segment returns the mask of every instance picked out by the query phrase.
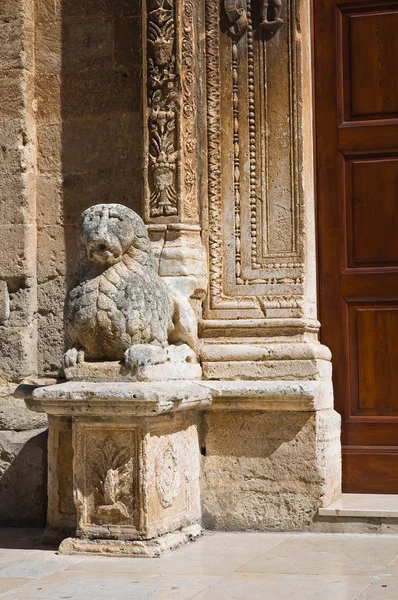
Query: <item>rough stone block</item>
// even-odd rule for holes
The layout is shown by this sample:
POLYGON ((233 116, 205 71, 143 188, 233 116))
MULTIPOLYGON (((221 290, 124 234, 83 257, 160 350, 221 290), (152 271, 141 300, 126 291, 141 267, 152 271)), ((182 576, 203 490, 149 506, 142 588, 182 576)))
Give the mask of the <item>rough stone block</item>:
POLYGON ((33 170, 35 163, 35 156, 34 141, 31 136, 31 128, 29 128, 19 119, 0 119, 0 145, 1 149, 0 158, 0 174, 4 176, 17 173, 20 174, 33 170))
POLYGON ((122 73, 107 69, 94 68, 81 73, 77 72, 65 74, 62 81, 62 106, 63 118, 77 117, 127 111, 139 112, 141 108, 141 93, 136 92, 140 89, 133 83, 140 80, 141 69, 136 69, 128 73, 122 73))
POLYGON ((141 169, 134 170, 129 168, 127 171, 111 170, 98 173, 82 174, 76 175, 72 174, 65 176, 63 191, 63 216, 65 223, 78 223, 82 211, 98 203, 99 198, 103 203, 109 203, 116 202, 131 208, 140 214, 142 209, 142 178, 140 177, 141 169))
POLYGON ((24 116, 25 108, 25 94, 24 79, 19 70, 14 69, 8 71, 4 70, 0 70, 0 119, 15 118, 18 116, 24 116))
POLYGON ((7 283, 4 281, 0 281, 0 325, 4 325, 7 320, 8 320, 10 312, 10 306, 8 290, 7 283))
MULTIPOLYGON (((62 172, 62 127, 60 123, 52 124, 43 123, 39 125, 36 130, 37 140, 37 163, 38 171, 47 175, 51 174, 59 177, 62 172)), ((45 206, 43 199, 38 203, 45 206)))
POLYGON ((37 304, 37 294, 36 279, 32 277, 29 278, 12 278, 8 280, 8 288, 10 308, 9 319, 6 326, 13 328, 24 327, 31 325, 35 320, 37 304))
POLYGON ((16 20, 4 21, 0 20, 0 38, 2 41, 0 45, 0 61, 1 69, 8 70, 25 68, 29 70, 32 66, 32 55, 34 35, 33 23, 29 22, 28 27, 22 18, 20 21, 16 20))
POLYGON ((24 225, 32 223, 34 216, 34 202, 33 202, 35 191, 35 178, 34 173, 23 173, 19 172, 0 176, 0 211, 2 224, 17 225, 24 225))
POLYGON ((45 71, 36 71, 36 91, 37 111, 36 116, 38 125, 45 123, 48 125, 51 124, 61 123, 61 84, 60 75, 55 73, 48 73, 45 71))
POLYGON ((142 119, 139 113, 127 113, 111 117, 107 115, 97 118, 89 118, 68 120, 64 123, 62 132, 63 156, 63 169, 65 174, 71 173, 75 175, 79 174, 101 172, 108 170, 121 171, 127 172, 131 169, 139 169, 141 160, 139 146, 142 127, 142 119))
MULTIPOLYGON (((51 21, 42 23, 38 21, 36 29, 35 54, 35 63, 37 71, 57 74, 61 72, 63 59, 62 46, 62 27, 61 22, 54 13, 51 21)), ((43 18, 43 12, 39 13, 39 17, 43 18)), ((52 5, 57 5, 54 1, 52 5)))
POLYGON ((62 221, 62 182, 60 177, 55 174, 39 174, 36 179, 37 209, 37 222, 39 230, 44 226, 49 226, 60 225, 62 221))
POLYGON ((92 68, 96 67, 112 69, 112 63, 114 40, 113 22, 112 19, 102 14, 97 16, 95 14, 88 14, 84 19, 80 18, 76 18, 65 22, 63 26, 62 39, 63 54, 62 61, 63 72, 68 71, 73 71, 88 67, 92 68))
POLYGON ((12 328, 0 327, 0 381, 20 381, 25 378, 36 375, 37 369, 37 334, 35 326, 21 328, 12 328))
POLYGON ((44 25, 53 24, 53 25, 57 24, 60 20, 64 3, 61 3, 60 0, 36 0, 35 7, 36 5, 36 22, 38 29, 44 25))
POLYGON ((67 226, 64 228, 59 225, 41 227, 38 232, 37 278, 39 283, 42 283, 60 276, 65 276, 68 269, 68 264, 74 265, 76 258, 76 248, 77 230, 76 226, 67 226))
POLYGON ((41 527, 45 524, 46 504, 46 472, 47 466, 46 453, 47 431, 42 429, 18 432, 10 431, 0 431, 0 524, 10 526, 36 526, 41 527))
POLYGON ((134 66, 138 67, 142 64, 141 21, 140 16, 125 18, 119 18, 115 19, 114 59, 114 64, 117 69, 131 70, 134 66))
POLYGON ((0 225, 0 276, 4 278, 13 277, 34 277, 36 272, 36 228, 32 225, 0 225))
POLYGON ((329 498, 337 493, 340 483, 339 472, 340 454, 336 455, 334 451, 328 454, 325 432, 326 428, 335 450, 338 446, 340 428, 338 416, 331 410, 314 413, 275 412, 271 413, 235 411, 205 414, 205 433, 202 444, 202 451, 205 455, 202 464, 202 505, 204 524, 211 529, 232 530, 302 530, 310 527, 313 519, 326 494, 329 498))
POLYGON ((0 388, 0 430, 17 431, 30 431, 36 429, 47 428, 47 416, 42 413, 33 413, 27 409, 23 400, 12 397, 15 390, 15 384, 9 386, 0 388))

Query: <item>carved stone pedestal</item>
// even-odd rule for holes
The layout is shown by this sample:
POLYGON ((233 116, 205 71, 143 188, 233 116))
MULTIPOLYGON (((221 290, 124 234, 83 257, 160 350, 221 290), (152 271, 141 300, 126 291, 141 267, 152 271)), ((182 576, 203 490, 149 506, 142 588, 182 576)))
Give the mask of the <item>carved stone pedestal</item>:
POLYGON ((31 409, 46 412, 50 417, 49 488, 49 527, 53 532, 72 524, 73 516, 64 520, 65 499, 69 496, 67 472, 74 471, 68 482, 73 485, 73 498, 77 514, 76 537, 65 539, 61 544, 59 551, 67 554, 80 552, 140 556, 156 556, 200 535, 200 455, 196 409, 211 403, 211 392, 204 387, 191 382, 125 383, 105 383, 69 382, 64 384, 35 389, 27 401, 31 409), (70 423, 72 435, 66 435, 70 423), (73 467, 69 464, 73 455, 73 467))

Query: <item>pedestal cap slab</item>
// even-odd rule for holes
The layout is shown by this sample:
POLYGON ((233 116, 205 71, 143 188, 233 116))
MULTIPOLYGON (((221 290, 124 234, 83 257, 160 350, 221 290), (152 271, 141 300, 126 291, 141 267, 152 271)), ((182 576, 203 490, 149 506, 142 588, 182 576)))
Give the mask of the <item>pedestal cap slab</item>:
POLYGON ((70 382, 45 387, 35 388, 27 386, 20 390, 24 397, 28 407, 32 410, 59 416, 100 416, 115 417, 119 416, 144 417, 208 406, 211 402, 211 391, 206 387, 195 383, 184 381, 160 381, 155 383, 105 382, 70 382))

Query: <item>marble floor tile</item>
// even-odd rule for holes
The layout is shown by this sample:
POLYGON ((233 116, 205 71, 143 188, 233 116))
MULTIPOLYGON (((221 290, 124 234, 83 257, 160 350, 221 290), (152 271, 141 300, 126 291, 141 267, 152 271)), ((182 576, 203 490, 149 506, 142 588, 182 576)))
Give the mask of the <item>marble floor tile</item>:
POLYGON ((363 592, 358 596, 358 600, 398 600, 398 577, 388 576, 383 575, 379 577, 363 592))
POLYGON ((29 579, 19 578, 0 578, 0 594, 19 587, 29 582, 31 581, 29 579))
POLYGON ((17 600, 164 600, 190 600, 209 587, 217 583, 222 577, 205 577, 166 575, 149 575, 122 573, 115 574, 109 573, 99 573, 73 572, 69 571, 56 574, 38 581, 31 582, 17 589, 1 595, 0 597, 17 600))
POLYGON ((334 574, 339 575, 378 575, 389 566, 398 554, 398 545, 396 536, 353 535, 345 534, 341 535, 331 534, 318 535, 310 534, 294 536, 280 544, 270 552, 256 558, 238 569, 239 571, 259 573, 276 573, 316 575, 334 574))
POLYGON ((291 575, 279 574, 234 573, 209 589, 196 596, 194 600, 310 600, 355 600, 362 591, 367 588, 372 581, 372 577, 359 576, 341 577, 328 575, 328 576, 291 575))
POLYGON ((81 562, 84 558, 81 556, 65 556, 61 558, 55 551, 50 552, 37 550, 9 550, 0 556, 0 578, 31 578, 35 579, 53 574, 63 570, 74 564, 81 562))
POLYGON ((291 538, 287 534, 226 533, 207 536, 164 557, 152 560, 144 559, 117 558, 99 557, 92 559, 86 559, 82 562, 70 566, 69 570, 101 572, 106 567, 107 571, 114 573, 178 574, 183 575, 227 575, 256 557, 274 548, 279 544, 291 538))
MULTIPOLYGON (((398 577, 398 556, 394 561, 389 564, 385 570, 383 570, 383 574, 393 575, 398 577)), ((398 546, 398 542, 397 540, 397 544, 398 546)), ((398 596, 397 599, 398 600, 398 596)))

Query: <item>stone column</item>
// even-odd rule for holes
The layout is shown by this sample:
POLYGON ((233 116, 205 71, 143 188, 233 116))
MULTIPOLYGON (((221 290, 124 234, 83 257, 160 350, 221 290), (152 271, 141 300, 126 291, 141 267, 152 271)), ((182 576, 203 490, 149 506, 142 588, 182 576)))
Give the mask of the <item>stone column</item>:
POLYGON ((199 10, 199 3, 189 0, 147 0, 143 3, 144 53, 144 164, 145 192, 144 215, 159 261, 159 274, 165 277, 195 277, 196 289, 193 295, 198 313, 206 287, 207 272, 206 257, 202 243, 199 216, 199 192, 198 157, 199 150, 198 107, 199 88, 198 83, 197 37, 199 10))
POLYGON ((316 238, 314 208, 310 3, 305 0, 287 0, 271 2, 204 0, 206 50, 207 199, 203 214, 203 227, 209 259, 209 287, 199 334, 203 337, 202 360, 204 377, 215 382, 220 399, 220 411, 207 413, 206 453, 203 475, 203 504, 207 525, 222 528, 291 529, 308 527, 320 504, 329 504, 340 492, 340 455, 339 418, 333 409, 330 351, 319 343, 316 299, 316 238), (315 384, 324 401, 303 407, 300 397, 302 385, 315 384), (262 380, 261 389, 253 388, 252 380, 262 380), (218 380, 231 380, 227 388, 218 380), (298 384, 295 393, 289 385, 298 384))
POLYGON ((0 431, 0 506, 0 522, 11 524, 42 524, 45 508, 45 435, 42 430, 47 419, 30 415, 12 396, 15 387, 22 379, 37 376, 37 329, 36 325, 37 303, 36 264, 36 149, 33 43, 34 37, 34 0, 3 0, 0 4, 0 431))

